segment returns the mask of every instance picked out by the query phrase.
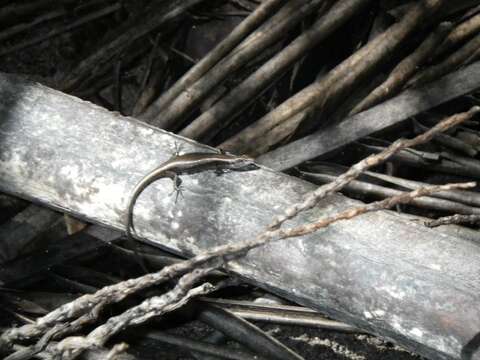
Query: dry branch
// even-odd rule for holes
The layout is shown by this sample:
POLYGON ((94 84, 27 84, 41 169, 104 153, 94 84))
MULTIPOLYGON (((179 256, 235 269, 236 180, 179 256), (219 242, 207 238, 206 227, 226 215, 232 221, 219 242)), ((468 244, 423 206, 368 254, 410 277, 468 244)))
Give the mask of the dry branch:
POLYGON ((327 13, 323 15, 313 24, 286 47, 263 65, 229 93, 213 106, 203 113, 179 133, 183 136, 194 139, 210 140, 233 120, 233 115, 265 89, 270 84, 311 49, 350 19, 363 7, 368 4, 371 0, 349 0, 336 3, 327 13))
POLYGON ((188 351, 203 354, 212 357, 221 359, 236 360, 249 360, 255 357, 253 353, 238 349, 232 349, 231 347, 214 345, 206 341, 199 341, 165 332, 155 331, 149 331, 142 335, 149 339, 176 346, 183 349, 187 349, 188 351))
POLYGON ((447 33, 451 29, 452 25, 451 23, 441 23, 438 28, 427 37, 414 52, 401 61, 391 72, 386 80, 379 86, 375 89, 350 112, 350 114, 358 113, 367 109, 375 105, 396 94, 411 77, 423 63, 431 57, 431 53, 435 50, 436 46, 442 41, 447 33))
POLYGON ((455 70, 460 66, 472 59, 480 47, 480 34, 469 41, 459 49, 438 64, 427 68, 417 74, 406 85, 414 87, 430 82, 450 72, 455 70))
POLYGON ((95 11, 83 17, 72 23, 60 28, 52 30, 52 31, 44 35, 40 35, 38 36, 7 48, 0 49, 0 57, 5 55, 25 48, 36 44, 74 29, 87 23, 102 17, 109 15, 114 12, 119 10, 122 6, 118 3, 115 3, 97 11, 95 11))
POLYGON ((210 326, 220 332, 228 338, 248 348, 254 353, 260 355, 260 358, 280 360, 299 360, 303 359, 301 356, 276 339, 253 324, 241 318, 229 311, 203 302, 199 307, 199 311, 196 315, 197 319, 205 324, 210 326))
MULTIPOLYGON (((478 0, 461 0, 459 1, 450 1, 446 2, 439 12, 439 17, 444 18, 453 15, 462 11, 470 9, 478 4, 478 0)), ((396 18, 404 16, 409 10, 415 6, 415 2, 408 2, 408 3, 400 5, 387 12, 396 18)))
POLYGON ((12 2, 8 5, 1 8, 0 17, 0 21, 4 22, 13 18, 28 15, 43 8, 47 7, 52 4, 51 0, 38 0, 36 1, 31 1, 27 3, 22 4, 17 2, 12 2))
POLYGON ((480 215, 472 214, 474 215, 465 215, 455 214, 457 215, 443 217, 435 220, 425 222, 425 225, 429 227, 435 227, 443 225, 457 224, 472 223, 470 224, 479 223, 480 221, 480 215))
POLYGON ((449 50, 469 38, 476 34, 480 31, 480 14, 478 14, 460 24, 452 30, 441 44, 434 52, 432 58, 438 57, 444 54, 449 50))
MULTIPOLYGON (((410 204, 417 207, 436 210, 453 213, 468 214, 476 214, 480 215, 480 208, 473 207, 449 200, 432 197, 422 197, 417 199, 413 199, 410 204)), ((401 190, 394 189, 383 186, 360 181, 352 181, 343 188, 342 191, 364 195, 372 195, 376 197, 385 198, 395 196, 401 194, 401 190)), ((301 171, 302 175, 320 182, 321 183, 328 183, 334 181, 336 177, 333 175, 307 172, 301 171)), ((416 187, 418 189, 424 186, 416 187)))
MULTIPOLYGON (((312 159, 339 148, 361 138, 406 120, 410 117, 464 94, 471 92, 478 88, 480 80, 480 63, 476 63, 466 68, 419 89, 411 89, 373 108, 348 118, 340 123, 293 142, 270 152, 258 158, 256 161, 277 170, 284 170, 295 166, 307 160, 312 159)), ((466 168, 463 170, 473 173, 472 169, 466 168)))
POLYGON ((258 156, 257 149, 265 142, 272 144, 276 143, 276 139, 271 137, 268 133, 277 126, 292 118, 298 113, 311 106, 333 104, 332 98, 344 93, 360 82, 367 74, 375 69, 380 64, 388 59, 392 54, 408 37, 415 29, 422 25, 426 18, 434 16, 435 11, 445 2, 441 0, 424 0, 413 6, 400 22, 393 25, 383 33, 375 38, 336 67, 318 82, 307 87, 284 102, 272 111, 253 124, 241 131, 231 138, 220 145, 223 150, 239 153, 247 152, 258 156))
MULTIPOLYGON (((475 157, 478 152, 474 147, 460 139, 456 138, 456 137, 445 134, 440 134, 433 140, 437 143, 453 150, 458 151, 467 155, 471 157, 475 157)), ((415 131, 420 132, 424 132, 428 127, 424 126, 419 122, 414 120, 415 131)))
MULTIPOLYGON (((404 164, 415 168, 419 168, 423 169, 427 168, 431 171, 459 176, 470 177, 476 179, 480 179, 480 161, 478 160, 455 155, 445 152, 440 153, 420 152, 414 152, 410 151, 401 151, 392 156, 391 160, 400 164, 404 164)), ((384 150, 385 147, 359 144, 367 150, 371 152, 379 152, 384 150)))
POLYGON ((159 113, 175 99, 182 92, 198 80, 211 68, 217 63, 243 39, 270 16, 285 0, 265 0, 221 42, 203 58, 188 71, 167 90, 152 104, 148 108, 140 117, 149 120, 159 113))
POLYGON ((134 307, 119 315, 109 318, 105 324, 98 327, 85 337, 68 337, 59 342, 56 346, 56 349, 49 349, 49 352, 58 355, 62 355, 62 359, 66 360, 76 358, 82 352, 87 349, 96 348, 103 345, 115 334, 129 326, 140 324, 154 317, 159 316, 179 308, 186 304, 191 298, 207 294, 222 287, 220 286, 214 286, 209 283, 205 283, 197 287, 193 288, 194 284, 212 271, 214 268, 198 268, 180 278, 176 286, 164 295, 153 297, 146 300, 139 305, 134 307))
MULTIPOLYGON (((104 360, 108 359, 109 354, 111 354, 111 350, 104 348, 98 348, 94 349, 90 349, 82 354, 82 360, 104 360)), ((14 349, 16 353, 12 354, 12 355, 16 354, 20 357, 17 358, 13 357, 8 360, 25 360, 33 358, 28 355, 34 353, 35 351, 28 347, 18 345, 14 345, 14 349)), ((52 355, 48 353, 48 349, 51 348, 55 349, 56 343, 52 341, 47 349, 43 353, 35 354, 35 357, 44 360, 53 360, 52 355)), ((128 353, 124 353, 120 354, 116 354, 115 360, 136 360, 140 359, 128 353)))
POLYGON ((158 127, 168 129, 175 125, 176 128, 180 127, 181 120, 186 116, 203 100, 210 95, 212 90, 235 71, 256 57, 267 48, 280 40, 286 32, 290 30, 307 16, 309 16, 321 6, 324 0, 310 0, 306 2, 303 0, 291 0, 285 5, 278 12, 266 21, 260 28, 255 31, 231 51, 229 55, 219 62, 202 77, 175 98, 166 109, 162 109, 159 114, 151 113, 149 109, 142 115, 142 118, 151 118, 156 117, 150 123, 158 127))
POLYGON ((115 56, 125 49, 137 39, 159 27, 181 16, 187 11, 199 3, 204 0, 177 0, 159 8, 149 9, 142 16, 134 19, 126 24, 119 30, 117 30, 116 37, 105 44, 85 59, 63 79, 59 87, 63 89, 71 89, 78 85, 80 82, 96 68, 102 66, 106 63, 110 62, 115 56))
POLYGON ((8 28, 0 32, 0 41, 5 41, 6 39, 31 28, 46 21, 48 21, 62 16, 67 13, 63 10, 54 10, 37 17, 33 20, 31 22, 19 24, 8 28))
POLYGON ((208 297, 201 299, 202 303, 209 303, 227 310, 243 319, 269 323, 294 325, 310 327, 341 332, 354 332, 358 333, 362 331, 348 324, 329 319, 318 312, 312 309, 304 307, 272 303, 264 303, 253 301, 224 299, 208 297))
MULTIPOLYGON (((480 194, 476 192, 470 191, 463 191, 461 192, 446 192, 436 193, 435 197, 441 198, 469 205, 476 207, 480 207, 480 194)), ((426 183, 417 181, 407 180, 402 178, 391 176, 385 174, 373 172, 365 172, 365 174, 374 178, 380 179, 386 182, 397 185, 403 187, 407 189, 414 189, 429 185, 426 183)))

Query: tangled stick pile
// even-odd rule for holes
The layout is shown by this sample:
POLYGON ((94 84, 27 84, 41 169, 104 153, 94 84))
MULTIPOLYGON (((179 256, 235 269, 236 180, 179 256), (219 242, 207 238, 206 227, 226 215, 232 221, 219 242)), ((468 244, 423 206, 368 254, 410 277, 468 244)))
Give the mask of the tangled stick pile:
MULTIPOLYGON (((351 219, 367 212, 392 208, 438 219, 425 223, 431 227, 448 224, 478 224, 480 197, 471 189, 480 175, 480 134, 476 120, 479 110, 475 84, 479 83, 480 5, 473 1, 451 2, 443 0, 406 1, 401 5, 394 1, 352 0, 294 0, 234 1, 218 5, 199 0, 159 2, 77 1, 62 5, 40 0, 25 4, 2 4, 1 18, 5 23, 0 35, 5 44, 0 49, 0 71, 26 73, 48 85, 123 114, 136 116, 142 121, 232 153, 256 156, 267 166, 285 163, 277 168, 322 184, 302 202, 283 210, 262 233, 244 242, 219 246, 183 261, 169 259, 157 267, 162 270, 138 277, 129 272, 124 281, 118 279, 94 288, 75 284, 83 295, 33 319, 13 312, 16 319, 28 323, 22 326, 4 326, 0 344, 8 359, 25 359, 33 356, 72 359, 89 353, 112 358, 130 358, 122 344, 113 347, 109 341, 124 330, 182 307, 192 299, 239 283, 234 277, 213 281, 211 276, 251 250, 271 242, 309 234, 338 221, 351 219), (284 223, 318 204, 320 199, 340 191, 367 203, 288 229, 284 223), (325 148, 296 153, 310 144, 312 134, 320 137, 325 148), (210 24, 221 36, 212 45, 207 42, 210 24), (172 287, 145 294, 146 289, 173 281, 172 287), (124 305, 135 296, 141 297, 141 303, 124 305), (384 126, 377 125, 385 114, 390 117, 384 126)), ((23 260, 30 245, 64 220, 46 210, 6 196, 1 205, 7 209, 1 234, 9 234, 0 248, 2 262, 23 260), (32 217, 33 229, 16 236, 17 222, 24 223, 27 214, 32 217)), ((85 234, 84 224, 67 217, 67 231, 85 234)), ((124 256, 132 257, 128 249, 120 249, 124 256)))

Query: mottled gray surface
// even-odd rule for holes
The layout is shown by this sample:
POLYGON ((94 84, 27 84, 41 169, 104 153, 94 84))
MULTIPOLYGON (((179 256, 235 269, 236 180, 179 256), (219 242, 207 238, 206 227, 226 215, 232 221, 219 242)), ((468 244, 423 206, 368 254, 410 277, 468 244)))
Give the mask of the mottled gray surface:
MULTIPOLYGON (((472 241, 450 236, 425 228, 420 224, 383 211, 363 216, 351 221, 339 223, 311 236, 275 244, 256 250, 240 263, 232 265, 232 269, 250 281, 298 302, 314 307, 332 316, 373 332, 393 338, 406 347, 433 358, 459 358, 462 347, 476 335, 480 328, 480 245, 472 241)), ((27 85, 16 78, 0 75, 0 190, 39 201, 50 206, 63 209, 75 215, 119 229, 123 227, 126 206, 132 189, 141 177, 170 157, 174 150, 174 142, 184 143, 182 139, 69 96, 38 85, 27 85)), ((150 242, 184 254, 191 254, 220 243, 240 241, 256 234, 280 211, 301 198, 313 185, 283 174, 263 169, 250 172, 234 172, 218 176, 212 172, 183 176, 184 196, 175 204, 170 180, 163 179, 145 191, 140 197, 135 210, 135 223, 139 234, 150 242)), ((357 203, 339 195, 330 197, 314 210, 300 216, 288 225, 299 224, 357 203)), ((185 142, 183 152, 199 151, 199 145, 185 142)))

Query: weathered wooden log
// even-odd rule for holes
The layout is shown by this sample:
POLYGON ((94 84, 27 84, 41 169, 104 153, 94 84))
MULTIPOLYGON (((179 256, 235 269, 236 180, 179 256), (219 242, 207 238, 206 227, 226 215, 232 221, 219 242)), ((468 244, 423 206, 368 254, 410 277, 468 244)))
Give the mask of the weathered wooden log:
MULTIPOLYGON (((350 221, 341 222, 310 236, 277 243, 253 251, 240 261, 230 264, 231 269, 250 282, 370 332, 392 339, 409 349, 434 359, 459 359, 466 354, 473 354, 478 343, 480 327, 480 243, 425 228, 422 224, 385 211, 365 215, 350 221)), ((42 203, 82 218, 120 230, 124 228, 127 203, 132 189, 140 178, 170 157, 176 143, 183 145, 183 151, 210 151, 207 148, 61 93, 8 75, 0 76, 0 190, 42 203)), ((143 240, 187 256, 228 241, 240 241, 258 233, 270 222, 272 217, 288 205, 299 201, 304 193, 314 188, 313 184, 264 168, 255 171, 226 173, 218 177, 212 172, 183 176, 184 194, 177 202, 170 196, 172 185, 169 179, 160 180, 145 191, 139 198, 134 216, 137 231, 143 240)), ((323 200, 319 206, 291 221, 289 225, 300 224, 357 203, 338 194, 323 200)), ((470 358, 480 359, 478 351, 470 358)))

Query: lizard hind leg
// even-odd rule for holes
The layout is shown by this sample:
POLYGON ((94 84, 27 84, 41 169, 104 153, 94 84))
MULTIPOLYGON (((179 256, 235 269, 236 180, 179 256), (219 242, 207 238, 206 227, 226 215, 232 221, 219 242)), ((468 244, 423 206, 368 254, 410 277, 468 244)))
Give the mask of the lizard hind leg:
POLYGON ((177 203, 179 195, 183 197, 183 190, 182 181, 180 177, 176 174, 175 174, 172 179, 173 183, 173 190, 171 194, 175 193, 175 204, 177 203))
POLYGON ((175 157, 179 156, 182 149, 182 144, 175 141, 174 144, 174 156, 173 154, 172 158, 175 157))

